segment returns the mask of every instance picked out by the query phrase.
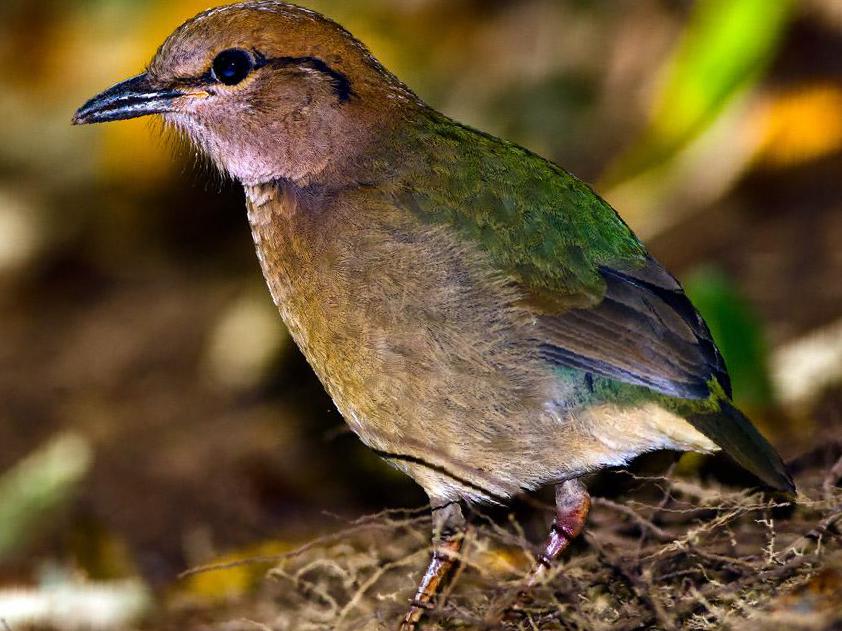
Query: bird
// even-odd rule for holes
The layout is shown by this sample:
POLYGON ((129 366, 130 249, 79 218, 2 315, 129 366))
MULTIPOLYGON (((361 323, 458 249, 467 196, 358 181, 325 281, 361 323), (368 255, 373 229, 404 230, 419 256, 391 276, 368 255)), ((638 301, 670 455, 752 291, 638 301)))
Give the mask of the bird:
POLYGON ((431 560, 399 628, 414 630, 457 568, 467 526, 467 506, 508 503, 516 494, 554 485, 557 513, 528 585, 534 584, 583 531, 591 501, 582 477, 654 450, 725 452, 764 484, 786 493, 796 486, 777 452, 733 402, 728 370, 706 324, 677 281, 650 253, 615 210, 585 183, 552 162, 521 147, 455 121, 425 103, 339 24, 309 9, 274 0, 259 0, 212 8, 185 22, 165 40, 144 72, 97 95, 75 112, 73 124, 90 124, 156 115, 188 138, 222 173, 243 185, 249 222, 263 276, 283 321, 351 429, 375 453, 413 478, 429 496, 433 532, 431 560))

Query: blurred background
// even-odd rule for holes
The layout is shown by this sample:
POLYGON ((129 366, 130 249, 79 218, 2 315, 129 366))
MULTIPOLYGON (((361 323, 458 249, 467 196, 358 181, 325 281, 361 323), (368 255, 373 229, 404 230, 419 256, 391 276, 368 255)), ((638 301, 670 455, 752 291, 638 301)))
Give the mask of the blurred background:
MULTIPOLYGON (((123 628, 176 603, 200 607, 247 592, 254 578, 249 572, 178 582, 179 571, 229 555, 274 554, 336 527, 338 514, 350 519, 381 508, 422 506, 426 498, 413 483, 377 460, 349 432, 285 331, 268 296, 255 258, 240 189, 199 167, 189 149, 169 145, 147 120, 76 129, 68 124, 75 108, 101 89, 141 71, 163 39, 183 21, 209 6, 209 0, 4 0, 0 6, 0 447, 0 619, 52 622, 63 605, 76 613, 58 618, 69 629, 91 609, 88 628, 123 628)), ((788 459, 824 458, 842 442, 842 2, 833 0, 308 0, 306 5, 340 21, 428 103, 461 121, 515 141, 554 160, 596 187, 681 280, 709 322, 732 372, 736 397, 788 459)), ((692 457, 679 466, 704 475, 738 476, 692 457)))

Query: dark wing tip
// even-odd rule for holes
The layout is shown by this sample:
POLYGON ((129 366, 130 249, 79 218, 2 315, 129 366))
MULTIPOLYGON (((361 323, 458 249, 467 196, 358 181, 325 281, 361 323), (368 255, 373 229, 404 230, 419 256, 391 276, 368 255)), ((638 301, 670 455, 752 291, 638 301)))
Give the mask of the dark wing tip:
POLYGON ((721 401, 719 413, 690 413, 685 416, 696 428, 716 443, 739 464, 769 486, 780 491, 791 493, 797 492, 794 481, 781 457, 775 449, 762 435, 745 415, 728 401, 721 401))
POLYGON ((641 269, 628 271, 604 267, 599 269, 606 279, 612 278, 618 281, 631 284, 652 293, 667 305, 691 328, 697 339, 697 349, 704 359, 708 372, 704 375, 697 375, 705 382, 714 377, 730 400, 733 396, 732 386, 725 362, 717 346, 707 325, 701 315, 685 293, 680 283, 653 258, 648 256, 645 266, 641 269))
POLYGON ((649 257, 642 266, 603 266, 598 270, 604 280, 605 288, 601 302, 591 307, 573 309, 542 317, 541 356, 553 364, 570 367, 626 383, 645 387, 651 390, 674 398, 700 400, 709 398, 712 393, 711 385, 715 379, 730 399, 731 385, 725 363, 714 342, 706 324, 678 283, 657 261, 649 257))

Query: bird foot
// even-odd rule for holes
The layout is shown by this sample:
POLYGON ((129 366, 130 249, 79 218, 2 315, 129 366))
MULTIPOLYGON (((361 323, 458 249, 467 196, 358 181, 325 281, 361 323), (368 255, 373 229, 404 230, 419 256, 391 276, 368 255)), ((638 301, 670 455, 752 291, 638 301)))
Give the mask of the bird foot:
POLYGON ((407 612, 399 627, 399 631, 414 631, 426 612, 435 608, 437 597, 459 564, 459 556, 464 540, 466 527, 459 503, 452 503, 433 510, 434 530, 434 548, 430 562, 407 612))
POLYGON ((500 599, 486 617, 486 622, 492 626, 506 620, 511 621, 522 617, 526 608, 531 600, 530 591, 537 585, 545 581, 548 572, 558 558, 583 531, 590 508, 590 498, 583 484, 577 480, 571 480, 556 486, 556 515, 542 553, 538 555, 536 565, 524 581, 523 586, 500 599))
POLYGON ((570 480, 556 486, 556 515, 543 551, 538 557, 536 565, 526 581, 527 590, 544 580, 547 572, 558 558, 583 531, 591 505, 590 498, 583 484, 577 480, 570 480))

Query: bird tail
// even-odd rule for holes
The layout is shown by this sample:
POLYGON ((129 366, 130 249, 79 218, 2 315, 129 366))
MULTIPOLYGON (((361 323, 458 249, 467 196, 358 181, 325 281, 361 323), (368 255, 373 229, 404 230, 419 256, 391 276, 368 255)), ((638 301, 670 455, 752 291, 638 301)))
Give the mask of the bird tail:
POLYGON ((730 401, 721 398, 719 411, 692 412, 685 416, 693 426, 718 445, 739 464, 771 487, 783 491, 795 493, 796 489, 794 482, 780 456, 774 448, 759 432, 743 413, 738 410, 730 401))

